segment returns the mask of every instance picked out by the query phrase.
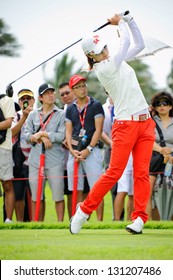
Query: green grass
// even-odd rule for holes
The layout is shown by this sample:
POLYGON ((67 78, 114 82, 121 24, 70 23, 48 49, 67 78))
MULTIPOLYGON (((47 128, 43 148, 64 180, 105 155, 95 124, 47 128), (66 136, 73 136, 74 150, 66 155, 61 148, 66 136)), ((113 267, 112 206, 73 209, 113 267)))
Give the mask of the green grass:
MULTIPOLYGON (((112 222, 112 207, 110 193, 105 198, 105 213, 103 222, 97 222, 95 212, 84 226, 78 235, 71 235, 68 228, 69 224, 67 213, 66 213, 64 223, 58 223, 57 221, 54 207, 48 187, 46 190, 46 215, 44 223, 19 223, 15 222, 9 225, 0 221, 0 234, 1 238, 0 257, 1 260, 77 260, 125 260, 173 260, 173 221, 147 222, 142 235, 132 235, 125 231, 125 227, 128 223, 127 221, 121 222, 112 222)), ((0 215, 2 220, 2 198, 0 198, 0 215)))
POLYGON ((20 229, 22 230, 5 230, 1 231, 1 242, 0 259, 7 260, 45 260, 43 259, 52 260, 98 260, 102 259, 105 260, 111 260, 115 259, 124 260, 136 259, 145 260, 159 260, 172 259, 173 255, 173 230, 159 230, 145 229, 143 235, 131 235, 123 229, 94 229, 82 229, 79 235, 71 235, 67 229, 40 229, 26 230, 20 229))

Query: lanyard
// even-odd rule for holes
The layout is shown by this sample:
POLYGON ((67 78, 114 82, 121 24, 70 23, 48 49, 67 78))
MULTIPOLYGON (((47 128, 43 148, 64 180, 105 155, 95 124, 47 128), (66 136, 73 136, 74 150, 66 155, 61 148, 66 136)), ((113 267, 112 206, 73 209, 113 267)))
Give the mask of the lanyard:
POLYGON ((44 131, 47 125, 50 121, 50 120, 52 117, 54 113, 53 111, 49 116, 47 120, 45 121, 47 122, 43 122, 43 115, 41 112, 40 117, 40 122, 41 130, 44 131))
POLYGON ((87 97, 87 103, 86 103, 83 115, 82 117, 78 106, 77 104, 77 106, 79 114, 79 118, 81 123, 82 128, 84 128, 84 123, 86 115, 86 113, 89 101, 89 97, 87 97))

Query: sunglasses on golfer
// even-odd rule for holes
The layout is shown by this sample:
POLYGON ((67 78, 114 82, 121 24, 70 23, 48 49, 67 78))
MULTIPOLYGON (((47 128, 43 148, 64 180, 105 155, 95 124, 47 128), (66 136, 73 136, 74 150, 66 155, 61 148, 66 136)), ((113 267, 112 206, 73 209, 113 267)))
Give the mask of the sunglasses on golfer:
POLYGON ((167 106, 171 106, 170 102, 166 100, 164 101, 160 101, 156 102, 156 107, 167 106))
POLYGON ((62 97, 66 96, 64 95, 69 95, 70 93, 70 91, 66 91, 64 92, 63 92, 59 95, 62 97))

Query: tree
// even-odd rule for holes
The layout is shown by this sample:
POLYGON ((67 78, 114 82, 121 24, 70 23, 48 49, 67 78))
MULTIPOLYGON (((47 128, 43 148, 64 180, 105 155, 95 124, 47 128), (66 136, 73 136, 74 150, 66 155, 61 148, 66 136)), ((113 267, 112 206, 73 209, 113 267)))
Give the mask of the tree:
POLYGON ((12 34, 8 33, 8 31, 9 27, 7 26, 3 20, 4 19, 0 19, 0 56, 7 56, 11 57, 18 56, 18 53, 16 52, 20 47, 20 45, 18 43, 16 38, 12 34))
POLYGON ((171 69, 170 73, 167 77, 167 81, 168 85, 172 92, 173 92, 173 59, 171 62, 171 69))
MULTIPOLYGON (((89 75, 85 72, 81 72, 81 67, 80 67, 76 70, 74 70, 76 62, 78 62, 73 58, 69 59, 69 54, 64 54, 61 59, 56 61, 55 63, 54 72, 54 76, 50 79, 46 78, 45 73, 45 65, 43 66, 43 70, 45 78, 44 78, 46 82, 51 84, 56 88, 54 89, 58 90, 59 85, 64 82, 68 82, 71 76, 75 74, 79 74, 87 78, 88 78, 87 85, 88 83, 89 94, 103 103, 106 99, 106 95, 102 87, 94 73, 91 72, 89 75)), ((61 102, 57 93, 56 104, 61 107, 61 102)))
POLYGON ((152 75, 149 70, 149 66, 141 61, 142 60, 135 60, 130 62, 129 63, 129 64, 134 70, 136 74, 140 85, 143 93, 148 103, 150 103, 150 101, 153 95, 154 94, 158 91, 158 87, 157 89, 155 82, 154 83, 152 75))

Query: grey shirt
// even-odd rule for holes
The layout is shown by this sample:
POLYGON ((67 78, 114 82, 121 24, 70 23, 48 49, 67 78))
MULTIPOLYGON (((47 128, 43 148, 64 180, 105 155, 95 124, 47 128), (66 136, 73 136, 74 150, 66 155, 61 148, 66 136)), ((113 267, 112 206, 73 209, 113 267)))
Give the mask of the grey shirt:
MULTIPOLYGON (((44 131, 48 133, 50 141, 51 141, 53 145, 51 149, 47 149, 45 152, 45 168, 50 168, 56 165, 60 164, 64 164, 64 152, 62 147, 62 143, 65 137, 65 116, 64 111, 60 109, 56 106, 54 105, 53 109, 54 113, 50 120, 46 126, 44 131)), ((42 107, 37 109, 36 109, 30 113, 26 121, 26 125, 24 135, 25 138, 29 143, 31 135, 35 133, 39 127, 40 125, 40 114, 42 111, 42 107)), ((42 144, 37 143, 35 146, 32 146, 29 156, 28 161, 30 166, 31 165, 37 167, 39 167, 39 163, 40 155, 42 152, 42 144)), ((47 116, 43 116, 43 122, 46 117, 47 116)))
MULTIPOLYGON (((171 121, 167 128, 163 128, 161 119, 158 116, 154 116, 154 120, 157 122, 160 127, 162 131, 163 136, 165 141, 166 146, 169 147, 173 147, 173 118, 171 118, 171 121)), ((160 139, 157 129, 155 129, 156 133, 156 143, 160 144, 160 139)))

